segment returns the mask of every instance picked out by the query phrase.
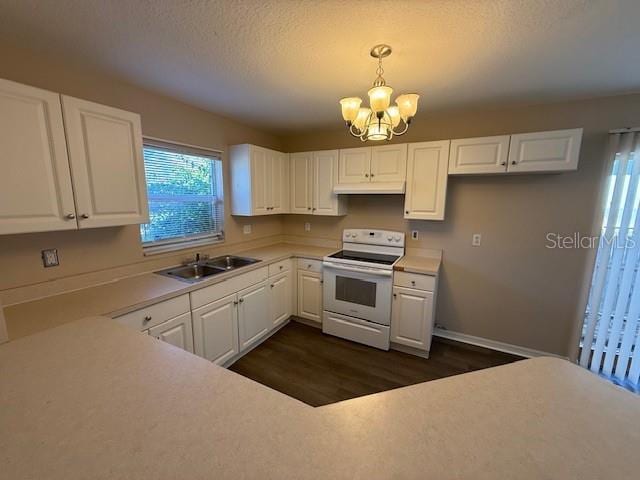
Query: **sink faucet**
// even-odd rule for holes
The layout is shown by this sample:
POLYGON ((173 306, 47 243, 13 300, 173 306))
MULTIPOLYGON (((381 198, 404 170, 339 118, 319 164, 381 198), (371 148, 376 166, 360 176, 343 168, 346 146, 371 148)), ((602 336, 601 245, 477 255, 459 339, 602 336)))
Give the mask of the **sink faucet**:
POLYGON ((196 253, 194 259, 192 260, 188 260, 184 261, 183 265, 196 265, 200 263, 200 262, 208 259, 209 255, 204 254, 196 253))

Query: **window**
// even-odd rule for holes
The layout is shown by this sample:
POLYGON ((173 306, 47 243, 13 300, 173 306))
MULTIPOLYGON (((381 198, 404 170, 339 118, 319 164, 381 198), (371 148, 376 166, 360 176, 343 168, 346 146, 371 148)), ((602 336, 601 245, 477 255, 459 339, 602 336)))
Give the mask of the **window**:
POLYGON ((140 226, 142 243, 146 253, 156 253, 199 245, 223 240, 223 220, 224 216, 222 172, 222 163, 218 153, 179 145, 153 141, 145 141, 143 150, 148 197, 150 222, 140 226))
POLYGON ((639 340, 640 318, 640 219, 637 212, 640 201, 640 163, 638 159, 640 133, 612 134, 611 144, 610 171, 607 184, 602 226, 582 335, 580 364, 613 379, 635 391, 640 387, 640 344, 639 340))

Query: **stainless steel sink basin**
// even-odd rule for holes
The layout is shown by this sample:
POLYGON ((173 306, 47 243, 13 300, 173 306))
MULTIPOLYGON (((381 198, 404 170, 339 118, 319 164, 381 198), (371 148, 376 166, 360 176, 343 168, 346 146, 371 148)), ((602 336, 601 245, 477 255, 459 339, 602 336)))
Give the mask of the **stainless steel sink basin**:
POLYGON ((228 256, 223 256, 212 259, 206 261, 206 264, 214 267, 223 269, 226 271, 231 270, 259 262, 261 260, 246 257, 228 256))
POLYGON ((228 256, 223 256, 202 261, 198 261, 188 265, 174 267, 155 272, 155 273, 188 282, 193 283, 204 280, 212 276, 239 268, 259 262, 261 260, 246 257, 228 256))
POLYGON ((193 264, 179 267, 175 267, 157 272, 156 273, 167 276, 190 282, 195 282, 226 271, 225 269, 219 268, 205 264, 193 264))

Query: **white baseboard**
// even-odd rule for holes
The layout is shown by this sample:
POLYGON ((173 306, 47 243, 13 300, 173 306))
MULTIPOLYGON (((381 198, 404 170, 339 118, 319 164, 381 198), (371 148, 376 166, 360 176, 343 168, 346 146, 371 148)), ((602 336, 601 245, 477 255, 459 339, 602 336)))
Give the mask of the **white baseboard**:
POLYGON ((532 358, 544 356, 549 356, 567 359, 566 357, 551 353, 520 346, 510 344, 498 341, 465 334, 439 328, 435 328, 433 334, 435 336, 473 345, 484 347, 490 349, 528 358, 532 358))

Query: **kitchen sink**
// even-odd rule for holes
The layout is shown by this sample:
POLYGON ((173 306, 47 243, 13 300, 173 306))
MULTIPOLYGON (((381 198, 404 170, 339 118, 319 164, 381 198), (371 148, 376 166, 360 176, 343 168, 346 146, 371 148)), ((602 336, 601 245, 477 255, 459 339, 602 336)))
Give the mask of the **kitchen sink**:
POLYGON ((223 256, 222 257, 218 257, 206 261, 206 264, 214 267, 223 269, 226 271, 231 270, 256 263, 261 260, 246 257, 228 256, 223 256))
POLYGON ((193 283, 204 280, 212 276, 259 262, 261 260, 246 257, 228 256, 222 256, 211 259, 195 262, 191 264, 170 268, 155 272, 157 274, 175 278, 186 282, 193 283))

